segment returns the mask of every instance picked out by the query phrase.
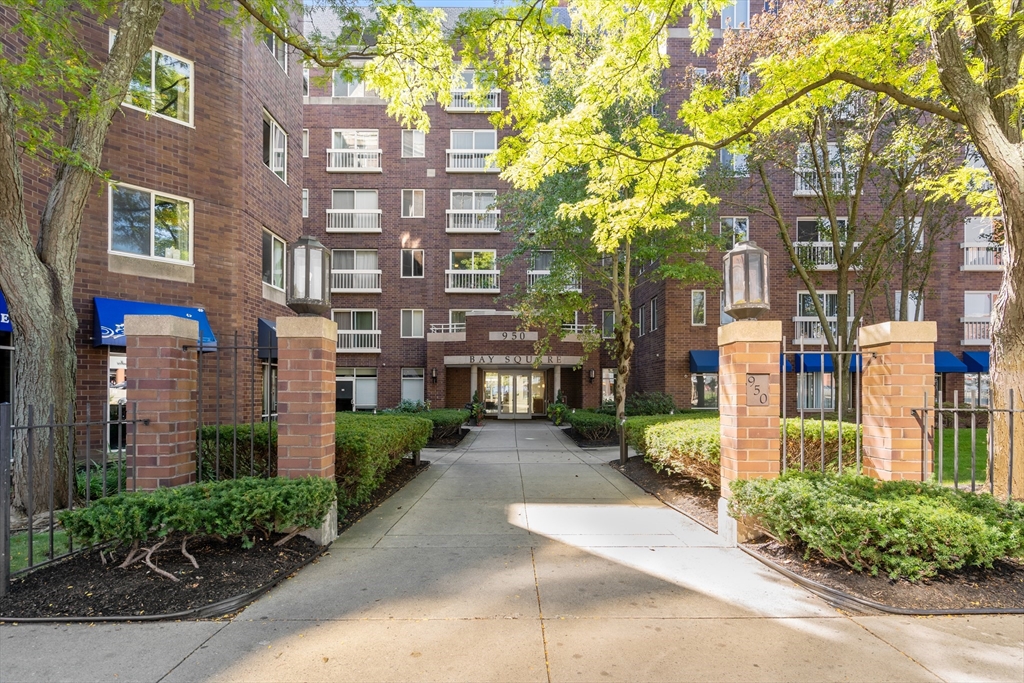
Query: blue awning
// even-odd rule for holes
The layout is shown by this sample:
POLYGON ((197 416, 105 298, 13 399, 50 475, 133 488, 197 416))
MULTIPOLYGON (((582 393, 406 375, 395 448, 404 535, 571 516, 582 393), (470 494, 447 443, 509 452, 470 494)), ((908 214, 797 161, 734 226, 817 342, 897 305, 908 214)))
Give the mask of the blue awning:
POLYGON ((689 367, 691 373, 718 373, 719 369, 719 352, 716 350, 689 351, 689 367))
POLYGON ((14 332, 10 321, 7 305, 2 291, 0 291, 0 332, 14 332))
POLYGON ((277 343, 276 322, 258 317, 258 332, 257 336, 258 352, 258 357, 262 359, 277 359, 277 343))
POLYGON ((96 297, 94 301, 95 310, 94 329, 94 346, 125 346, 124 321, 125 315, 174 316, 198 321, 200 340, 204 347, 215 348, 217 343, 204 310, 199 308, 131 301, 107 299, 96 297))
POLYGON ((967 368, 966 372, 977 373, 988 373, 990 365, 990 353, 987 351, 965 351, 962 354, 964 364, 967 368))
POLYGON ((968 370, 967 365, 950 352, 946 351, 934 351, 934 358, 935 372, 939 374, 944 373, 966 373, 968 370))
MULTIPOLYGON (((831 373, 834 372, 834 368, 831 354, 827 352, 824 355, 817 353, 794 354, 795 364, 795 371, 812 373, 821 372, 831 373)), ((859 372, 863 370, 863 360, 862 356, 856 355, 851 355, 850 359, 849 368, 849 372, 859 372)))
POLYGON ((787 358, 783 354, 780 358, 780 371, 787 372, 794 372, 793 366, 787 358))

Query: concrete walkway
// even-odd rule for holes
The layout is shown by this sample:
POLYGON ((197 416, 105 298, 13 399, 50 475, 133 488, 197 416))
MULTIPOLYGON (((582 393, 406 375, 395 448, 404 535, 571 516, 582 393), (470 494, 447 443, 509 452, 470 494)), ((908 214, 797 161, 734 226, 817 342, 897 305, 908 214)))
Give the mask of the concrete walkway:
POLYGON ((613 681, 1024 681, 1024 617, 915 618, 844 616, 738 550, 720 547, 716 536, 648 496, 608 466, 615 449, 582 451, 549 423, 490 423, 473 433, 456 450, 424 452, 433 464, 425 473, 344 534, 324 557, 229 621, 126 625, 7 626, 0 628, 0 681, 613 681))

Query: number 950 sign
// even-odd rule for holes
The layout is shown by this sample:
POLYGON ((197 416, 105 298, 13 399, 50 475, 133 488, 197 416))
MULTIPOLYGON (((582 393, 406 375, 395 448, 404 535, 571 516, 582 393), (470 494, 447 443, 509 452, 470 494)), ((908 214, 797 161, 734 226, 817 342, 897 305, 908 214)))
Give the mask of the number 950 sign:
POLYGON ((746 406, 768 406, 770 401, 769 384, 769 374, 747 374, 746 379, 747 397, 746 406))

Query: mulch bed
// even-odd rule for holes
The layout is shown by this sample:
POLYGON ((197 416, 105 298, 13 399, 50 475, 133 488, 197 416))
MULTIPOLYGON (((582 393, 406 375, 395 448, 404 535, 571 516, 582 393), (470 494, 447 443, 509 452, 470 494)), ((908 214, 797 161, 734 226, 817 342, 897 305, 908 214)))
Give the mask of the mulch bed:
POLYGON ((426 448, 437 448, 439 449, 452 448, 458 445, 470 431, 467 427, 462 427, 457 434, 450 437, 428 441, 426 448))
MULTIPOLYGON (((275 533, 270 539, 256 538, 253 549, 243 549, 239 540, 221 541, 213 538, 191 539, 187 547, 199 564, 198 570, 179 552, 180 538, 172 537, 153 557, 155 565, 179 578, 179 583, 160 576, 140 562, 123 570, 116 567, 126 555, 125 549, 117 551, 118 560, 102 564, 97 550, 84 552, 12 580, 10 592, 0 600, 0 620, 14 621, 27 618, 98 617, 121 616, 132 617, 188 611, 249 593, 295 571, 325 549, 302 536, 293 537, 282 548, 272 545, 284 535, 275 533)), ((342 532, 383 502, 430 465, 424 460, 417 468, 410 459, 404 459, 387 477, 370 502, 348 510, 338 524, 342 532)))
MULTIPOLYGON (((872 576, 866 573, 860 573, 815 557, 805 561, 802 549, 783 545, 772 540, 767 542, 745 544, 746 548, 802 577, 858 597, 895 608, 933 610, 1024 608, 1024 563, 1013 561, 999 561, 990 569, 966 568, 956 572, 944 572, 935 577, 914 583, 904 580, 893 581, 886 575, 872 576)), ((628 459, 625 467, 613 466, 638 485, 712 530, 717 530, 717 508, 719 492, 705 488, 696 480, 688 477, 655 472, 640 456, 628 459)))
POLYGON ((601 440, 588 440, 582 437, 575 428, 570 427, 561 429, 581 448, 596 448, 619 447, 619 441, 617 436, 612 438, 601 440))

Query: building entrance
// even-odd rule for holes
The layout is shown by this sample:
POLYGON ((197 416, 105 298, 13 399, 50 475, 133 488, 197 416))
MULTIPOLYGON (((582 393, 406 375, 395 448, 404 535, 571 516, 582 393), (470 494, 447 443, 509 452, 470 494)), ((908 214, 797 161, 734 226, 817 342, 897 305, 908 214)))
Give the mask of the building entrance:
POLYGON ((484 399, 486 412, 496 414, 499 419, 529 419, 535 415, 545 415, 545 373, 541 371, 502 370, 495 372, 486 372, 484 379, 484 399))

